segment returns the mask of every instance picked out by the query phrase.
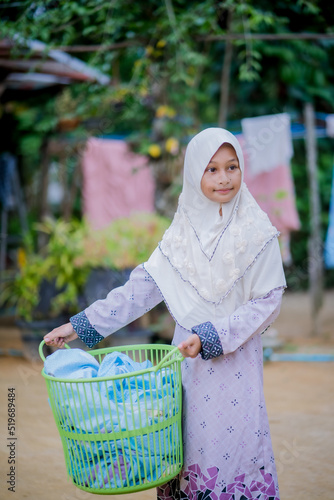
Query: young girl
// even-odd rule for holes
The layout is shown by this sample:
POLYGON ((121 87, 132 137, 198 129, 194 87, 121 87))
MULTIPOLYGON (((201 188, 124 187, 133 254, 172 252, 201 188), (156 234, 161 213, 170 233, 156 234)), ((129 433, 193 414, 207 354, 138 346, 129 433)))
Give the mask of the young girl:
POLYGON ((159 245, 147 262, 136 268, 125 285, 111 291, 105 300, 99 300, 82 312, 71 318, 70 323, 57 328, 45 336, 46 344, 62 347, 64 343, 79 337, 90 347, 149 310, 164 299, 176 323, 173 341, 185 358, 182 364, 184 421, 183 426, 184 452, 184 466, 180 475, 158 490, 158 499, 189 499, 238 500, 243 499, 278 500, 279 496, 276 472, 263 393, 263 364, 261 335, 278 316, 285 281, 277 238, 278 234, 266 215, 258 206, 243 182, 244 165, 242 151, 236 138, 226 130, 209 127, 190 140, 185 156, 183 189, 174 219, 159 245))

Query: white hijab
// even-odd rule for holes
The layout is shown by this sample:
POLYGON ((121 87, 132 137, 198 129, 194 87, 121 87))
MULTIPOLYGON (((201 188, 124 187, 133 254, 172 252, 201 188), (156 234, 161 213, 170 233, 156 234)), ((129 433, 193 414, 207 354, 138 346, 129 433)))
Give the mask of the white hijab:
POLYGON ((244 168, 243 154, 236 138, 228 131, 218 128, 208 128, 197 135, 190 141, 185 154, 183 189, 179 199, 178 208, 171 225, 167 230, 158 246, 144 266, 159 287, 172 315, 179 325, 189 330, 195 325, 208 321, 213 323, 227 315, 231 314, 240 306, 249 300, 265 296, 272 290, 286 286, 277 238, 279 234, 270 222, 268 217, 259 207, 243 182, 244 168), (231 201, 222 205, 222 215, 219 214, 220 204, 208 199, 201 190, 201 181, 204 171, 212 157, 224 143, 232 145, 237 154, 242 175, 241 188, 231 201))

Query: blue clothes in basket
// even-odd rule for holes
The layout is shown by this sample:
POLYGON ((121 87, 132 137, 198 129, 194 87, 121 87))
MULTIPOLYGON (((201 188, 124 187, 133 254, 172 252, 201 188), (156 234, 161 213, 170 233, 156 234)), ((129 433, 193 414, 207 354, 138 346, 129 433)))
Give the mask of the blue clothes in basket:
POLYGON ((72 471, 71 475, 75 483, 92 488, 117 488, 134 485, 140 477, 152 482, 160 476, 166 466, 166 457, 173 463, 177 440, 180 439, 176 425, 172 424, 173 429, 164 428, 141 435, 135 435, 131 437, 113 439, 113 433, 132 430, 157 424, 173 416, 178 409, 173 404, 174 388, 172 372, 164 367, 156 372, 146 371, 153 366, 150 361, 136 362, 123 353, 115 352, 106 355, 101 364, 90 354, 80 349, 67 349, 57 351, 45 359, 44 366, 45 373, 59 379, 73 379, 68 383, 58 381, 52 384, 53 400, 57 408, 57 413, 62 429, 73 433, 74 439, 65 437, 72 471), (131 377, 121 377, 115 380, 91 381, 97 377, 113 377, 143 370, 143 374, 131 377), (85 435, 99 434, 98 439, 85 439, 85 435))

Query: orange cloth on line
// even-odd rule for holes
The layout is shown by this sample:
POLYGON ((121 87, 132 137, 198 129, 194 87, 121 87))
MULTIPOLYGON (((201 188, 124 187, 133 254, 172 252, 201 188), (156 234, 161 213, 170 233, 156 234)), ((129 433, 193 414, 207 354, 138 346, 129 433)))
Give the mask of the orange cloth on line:
POLYGON ((279 164, 274 168, 269 171, 265 171, 255 176, 254 177, 250 171, 247 160, 247 154, 244 150, 244 140, 242 135, 238 135, 238 139, 240 144, 243 149, 245 162, 245 171, 244 178, 249 190, 256 200, 259 205, 268 215, 272 223, 280 232, 280 245, 283 260, 285 264, 291 264, 292 259, 290 252, 290 232, 300 229, 300 221, 296 206, 294 186, 290 166, 289 164, 279 164))
POLYGON ((100 229, 108 225, 112 220, 130 215, 136 212, 143 212, 150 213, 154 211, 154 193, 155 187, 153 178, 146 156, 136 154, 130 151, 126 141, 91 138, 87 142, 82 161, 83 183, 83 208, 84 214, 94 229, 100 229))
POLYGON ((250 191, 260 206, 268 215, 273 225, 281 232, 296 230, 300 229, 300 223, 298 214, 296 209, 295 202, 294 188, 289 165, 280 165, 271 171, 262 173, 254 177, 248 177, 246 168, 245 170, 245 181, 250 191))
POLYGON ((240 134, 237 138, 243 150, 245 163, 245 167, 244 180, 249 190, 260 206, 268 215, 273 225, 281 232, 288 232, 300 229, 300 221, 296 207, 294 186, 291 171, 290 165, 278 163, 276 167, 273 168, 269 171, 265 171, 255 176, 252 175, 248 164, 247 151, 244 150, 245 146, 244 137, 240 134))

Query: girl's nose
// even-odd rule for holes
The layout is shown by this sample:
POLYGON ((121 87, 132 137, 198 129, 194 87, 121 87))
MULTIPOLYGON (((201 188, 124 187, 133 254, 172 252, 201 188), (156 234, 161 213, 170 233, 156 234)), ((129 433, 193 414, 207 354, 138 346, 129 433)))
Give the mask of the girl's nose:
POLYGON ((229 182, 229 178, 227 173, 224 171, 223 170, 220 174, 219 183, 222 184, 227 184, 229 182))

